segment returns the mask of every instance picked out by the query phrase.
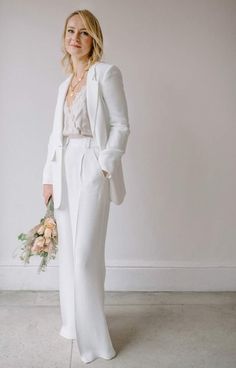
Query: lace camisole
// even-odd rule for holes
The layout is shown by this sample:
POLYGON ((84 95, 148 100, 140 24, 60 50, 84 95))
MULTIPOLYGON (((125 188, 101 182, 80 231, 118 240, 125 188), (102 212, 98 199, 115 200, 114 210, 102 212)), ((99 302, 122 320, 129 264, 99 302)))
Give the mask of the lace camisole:
POLYGON ((92 133, 87 110, 86 99, 86 85, 84 85, 76 94, 69 107, 65 99, 64 108, 64 119, 63 136, 72 136, 76 137, 87 136, 93 136, 92 133))

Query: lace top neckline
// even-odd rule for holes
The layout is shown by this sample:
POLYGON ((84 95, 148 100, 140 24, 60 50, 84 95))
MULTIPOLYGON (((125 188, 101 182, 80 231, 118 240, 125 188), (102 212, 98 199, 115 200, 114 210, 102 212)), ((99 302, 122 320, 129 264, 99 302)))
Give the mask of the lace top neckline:
POLYGON ((82 93, 83 91, 83 94, 86 88, 86 84, 84 85, 80 88, 80 90, 75 93, 75 96, 70 104, 69 105, 67 100, 66 98, 66 102, 65 104, 68 110, 71 111, 72 108, 74 103, 82 93))

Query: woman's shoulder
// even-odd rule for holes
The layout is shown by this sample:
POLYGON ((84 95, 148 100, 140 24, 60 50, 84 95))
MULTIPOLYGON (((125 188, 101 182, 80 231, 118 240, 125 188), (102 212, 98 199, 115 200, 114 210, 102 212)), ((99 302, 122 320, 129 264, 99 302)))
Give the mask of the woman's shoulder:
POLYGON ((95 67, 97 68, 99 72, 104 73, 105 73, 110 70, 119 70, 120 72, 120 69, 118 65, 117 64, 109 63, 104 61, 100 61, 100 62, 95 63, 95 67))
POLYGON ((102 61, 95 63, 95 66, 99 76, 99 80, 102 81, 104 80, 111 75, 115 75, 121 78, 122 78, 122 75, 120 67, 116 64, 109 63, 102 61))

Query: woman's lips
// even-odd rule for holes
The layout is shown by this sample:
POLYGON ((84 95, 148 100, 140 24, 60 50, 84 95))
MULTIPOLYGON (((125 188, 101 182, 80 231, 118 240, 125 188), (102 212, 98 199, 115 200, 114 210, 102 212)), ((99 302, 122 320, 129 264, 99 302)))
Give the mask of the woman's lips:
POLYGON ((75 45, 70 45, 73 47, 81 48, 81 46, 75 45))

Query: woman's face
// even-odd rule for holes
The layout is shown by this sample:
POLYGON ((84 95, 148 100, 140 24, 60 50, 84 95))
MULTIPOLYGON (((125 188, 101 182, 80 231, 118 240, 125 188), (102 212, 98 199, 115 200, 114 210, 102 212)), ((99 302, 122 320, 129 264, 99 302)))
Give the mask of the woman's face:
POLYGON ((79 14, 76 14, 70 18, 67 24, 66 30, 65 41, 65 47, 67 52, 72 56, 83 58, 87 56, 88 58, 88 55, 91 49, 92 45, 93 38, 89 35, 85 28, 81 18, 79 14))

